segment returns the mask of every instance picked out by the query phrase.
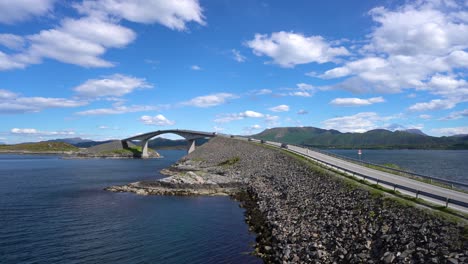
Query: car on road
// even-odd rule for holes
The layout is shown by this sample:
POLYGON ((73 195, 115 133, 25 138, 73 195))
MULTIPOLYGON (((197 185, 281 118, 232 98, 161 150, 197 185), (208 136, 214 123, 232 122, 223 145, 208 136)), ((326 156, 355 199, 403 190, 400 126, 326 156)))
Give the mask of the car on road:
POLYGON ((281 143, 281 148, 283 148, 288 149, 288 145, 285 143, 281 143))

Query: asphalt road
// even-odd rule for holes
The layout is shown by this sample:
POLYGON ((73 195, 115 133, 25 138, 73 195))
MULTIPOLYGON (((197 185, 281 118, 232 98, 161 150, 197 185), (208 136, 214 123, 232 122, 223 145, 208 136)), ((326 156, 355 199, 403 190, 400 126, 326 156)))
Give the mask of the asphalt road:
MULTIPOLYGON (((463 202, 468 204, 468 194, 430 184, 425 183, 400 176, 384 172, 366 167, 330 156, 304 148, 292 145, 288 145, 288 150, 292 151, 322 162, 359 174, 377 179, 381 181, 391 182, 391 185, 383 184, 385 187, 393 189, 394 185, 407 187, 416 190, 463 202)), ((438 199, 420 194, 418 197, 444 206, 446 202, 438 199)), ((449 203, 449 207, 465 212, 468 212, 468 208, 466 207, 449 203)), ((406 194, 409 194, 415 196, 415 193, 397 187, 396 190, 406 194)), ((281 147, 281 143, 276 142, 266 141, 266 144, 277 147, 281 147)), ((259 142, 259 140, 251 139, 251 141, 259 142)), ((245 138, 236 137, 236 138, 246 140, 245 138)))

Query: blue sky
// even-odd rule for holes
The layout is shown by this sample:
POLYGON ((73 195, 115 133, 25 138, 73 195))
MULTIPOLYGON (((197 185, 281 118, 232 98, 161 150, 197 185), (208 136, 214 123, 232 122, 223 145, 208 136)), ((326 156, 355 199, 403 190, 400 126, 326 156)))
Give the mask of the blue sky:
POLYGON ((0 0, 0 142, 9 143, 46 140, 53 138, 78 137, 100 140, 126 137, 155 130, 176 128, 239 134, 257 133, 267 128, 281 126, 312 126, 348 132, 362 132, 378 128, 393 130, 417 128, 433 136, 468 134, 467 116, 468 86, 467 80, 468 54, 468 2, 447 0, 419 1, 316 1, 199 0, 111 0, 91 1, 28 0, 18 1, 0 0))

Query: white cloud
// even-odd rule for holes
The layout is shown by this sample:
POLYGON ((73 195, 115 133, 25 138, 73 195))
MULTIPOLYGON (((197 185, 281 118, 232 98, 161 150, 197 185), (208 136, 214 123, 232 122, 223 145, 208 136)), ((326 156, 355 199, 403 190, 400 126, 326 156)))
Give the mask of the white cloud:
POLYGON ((13 24, 13 23, 27 20, 34 16, 39 16, 43 15, 52 10, 55 0, 0 0, 0 23, 13 24))
POLYGON ((120 114, 137 112, 154 111, 160 110, 160 107, 156 106, 137 105, 127 106, 119 105, 121 106, 115 106, 111 108, 103 108, 93 109, 82 111, 75 113, 78 115, 86 116, 91 115, 113 115, 120 114))
POLYGON ((308 92, 304 91, 298 91, 296 92, 291 92, 288 94, 292 96, 305 97, 310 97, 313 95, 308 92))
POLYGON ((244 134, 249 135, 253 133, 255 131, 257 131, 263 128, 260 125, 256 124, 248 127, 246 127, 244 128, 243 131, 244 134))
POLYGON ((302 109, 298 111, 297 114, 300 115, 305 115, 309 113, 308 111, 302 109))
POLYGON ((440 119, 442 120, 455 120, 460 119, 466 117, 468 117, 468 109, 467 109, 460 111, 456 111, 451 113, 447 116, 443 118, 440 119))
POLYGON ((272 90, 268 89, 261 89, 259 90, 253 90, 251 93, 255 95, 264 95, 271 94, 272 92, 272 90))
POLYGON ((247 117, 256 118, 260 118, 264 116, 262 113, 257 112, 249 110, 246 111, 242 113, 240 113, 240 116, 247 117))
POLYGON ((369 13, 376 25, 368 36, 368 43, 358 49, 361 56, 338 67, 333 68, 320 75, 321 78, 346 78, 331 88, 343 89, 355 92, 397 93, 404 89, 427 90, 431 93, 447 98, 463 98, 468 99, 468 88, 462 74, 456 72, 468 66, 468 26, 467 21, 459 18, 459 11, 462 6, 448 5, 446 1, 410 1, 405 5, 391 10, 381 7, 372 9, 369 13))
POLYGON ((264 121, 268 124, 267 125, 271 127, 272 126, 278 126, 279 124, 279 116, 275 116, 269 115, 267 114, 265 117, 264 121))
POLYGON ((246 58, 246 57, 241 54, 240 51, 236 50, 237 49, 232 49, 231 51, 233 55, 234 60, 236 60, 238 62, 245 62, 246 58))
MULTIPOLYGON (((169 1, 157 0, 141 0, 137 1, 123 0, 86 1, 86 0, 81 3, 73 5, 85 16, 77 19, 66 18, 61 21, 59 26, 47 30, 43 30, 38 33, 22 37, 9 34, 0 39, 0 43, 11 48, 17 48, 21 45, 25 47, 18 54, 5 54, 0 51, 0 70, 24 68, 29 65, 41 63, 45 58, 52 59, 62 62, 87 67, 111 67, 115 64, 102 58, 109 48, 123 48, 136 39, 136 33, 129 28, 119 25, 119 19, 125 19, 133 22, 146 23, 160 23, 172 29, 184 30, 186 22, 194 21, 200 24, 204 24, 201 6, 196 0, 169 1)), ((31 9, 36 9, 44 3, 53 1, 38 0, 34 1, 23 0, 19 1, 6 1, 14 7, 16 3, 29 4, 31 9)), ((2 10, 0 5, 0 19, 2 10)))
POLYGON ((202 70, 202 68, 200 66, 196 65, 192 65, 190 68, 191 70, 198 71, 202 70))
POLYGON ((436 134, 440 136, 445 136, 462 135, 462 134, 464 135, 468 134, 468 127, 464 126, 466 127, 454 127, 444 128, 432 129, 431 131, 436 134))
POLYGON ((333 129, 338 130, 342 132, 357 132, 362 133, 370 130, 387 126, 384 122, 394 118, 395 117, 380 117, 377 113, 373 112, 364 112, 349 116, 337 117, 326 120, 322 122, 324 129, 333 129))
POLYGON ((216 126, 214 126, 213 129, 215 132, 220 132, 225 130, 225 128, 216 126))
POLYGON ((170 126, 175 124, 175 122, 167 119, 167 118, 160 114, 157 115, 152 117, 151 116, 147 116, 145 115, 140 117, 140 121, 147 125, 167 126, 170 126))
POLYGON ((3 113, 9 114, 31 112, 38 112, 44 109, 53 108, 71 108, 86 105, 89 103, 87 101, 67 99, 65 98, 58 98, 36 97, 24 97, 10 91, 0 89, 0 114, 3 113))
POLYGON ((14 128, 9 131, 13 134, 25 136, 70 136, 75 135, 75 131, 42 131, 32 128, 14 128))
POLYGON ((235 99, 239 97, 235 95, 228 93, 216 93, 218 94, 213 94, 209 95, 196 97, 188 101, 181 103, 183 105, 193 106, 202 108, 211 107, 219 105, 226 103, 228 99, 235 99))
POLYGON ((367 99, 353 98, 337 98, 331 101, 330 104, 340 106, 361 106, 372 105, 372 104, 385 102, 385 100, 381 97, 374 97, 372 98, 367 99))
POLYGON ((198 0, 180 0, 176 1, 156 0, 107 0, 95 1, 85 0, 82 4, 76 5, 77 9, 83 13, 93 15, 107 15, 128 20, 134 22, 148 24, 158 23, 172 29, 181 30, 185 30, 187 22, 195 22, 204 26, 204 21, 203 10, 199 4, 198 0))
POLYGON ((218 116, 214 121, 214 122, 219 123, 225 123, 237 120, 241 120, 245 118, 261 118, 265 116, 264 114, 257 112, 249 110, 239 113, 229 114, 223 114, 218 116))
POLYGON ((419 118, 428 120, 432 118, 432 116, 430 115, 425 114, 421 114, 420 116, 419 114, 419 118))
POLYGON ((280 31, 282 32, 273 32, 270 36, 262 34, 256 34, 253 40, 246 42, 247 46, 253 49, 254 55, 261 56, 265 55, 272 58, 274 64, 278 64, 282 67, 293 67, 299 64, 305 64, 313 62, 322 63, 332 61, 336 56, 349 55, 349 53, 345 47, 333 47, 320 36, 310 36, 308 37, 297 33, 280 31))
POLYGON ((290 96, 306 97, 310 97, 315 93, 315 89, 312 85, 304 83, 298 83, 297 85, 296 83, 296 88, 283 88, 286 90, 291 90, 293 91, 286 94, 280 94, 283 96, 289 95, 290 96))
POLYGON ((456 104, 457 103, 450 100, 447 100, 435 99, 428 102, 417 103, 409 107, 408 110, 413 111, 428 111, 432 110, 449 109, 454 108, 456 104))
POLYGON ((115 74, 110 76, 104 77, 100 79, 92 79, 88 80, 84 83, 72 89, 80 96, 87 97, 121 96, 130 93, 137 89, 143 89, 152 87, 152 85, 147 83, 145 79, 141 78, 135 78, 135 77, 118 74, 115 74))
POLYGON ((11 34, 0 34, 0 45, 2 45, 10 49, 17 50, 23 48, 25 44, 25 41, 23 37, 11 34))
POLYGON ((277 112, 285 112, 289 111, 289 106, 287 105, 282 104, 284 105, 280 105, 273 107, 269 108, 270 111, 277 112))

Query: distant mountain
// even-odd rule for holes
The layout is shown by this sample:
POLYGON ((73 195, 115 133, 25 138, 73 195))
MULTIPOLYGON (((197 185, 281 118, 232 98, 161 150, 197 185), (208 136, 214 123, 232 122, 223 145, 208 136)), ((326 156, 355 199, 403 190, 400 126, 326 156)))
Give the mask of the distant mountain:
POLYGON ((420 131, 411 130, 409 131, 390 131, 383 129, 377 129, 368 131, 364 133, 342 133, 336 130, 329 130, 312 127, 280 127, 266 130, 258 134, 252 136, 253 138, 305 145, 321 148, 407 148, 430 149, 468 149, 468 137, 434 137, 426 135, 420 131))
POLYGON ((405 129, 407 130, 403 130, 403 132, 407 132, 413 134, 421 135, 425 136, 429 136, 420 130, 418 129, 405 129))
POLYGON ((74 137, 76 138, 71 138, 55 139, 49 140, 45 142, 61 142, 69 144, 74 145, 87 142, 93 142, 93 140, 85 139, 83 139, 79 137, 74 137))
POLYGON ((35 143, 25 143, 10 145, 4 145, 0 146, 0 152, 3 151, 13 151, 24 152, 22 151, 29 152, 35 152, 39 153, 44 152, 54 152, 75 151, 79 149, 70 144, 62 142, 37 142, 35 143))

